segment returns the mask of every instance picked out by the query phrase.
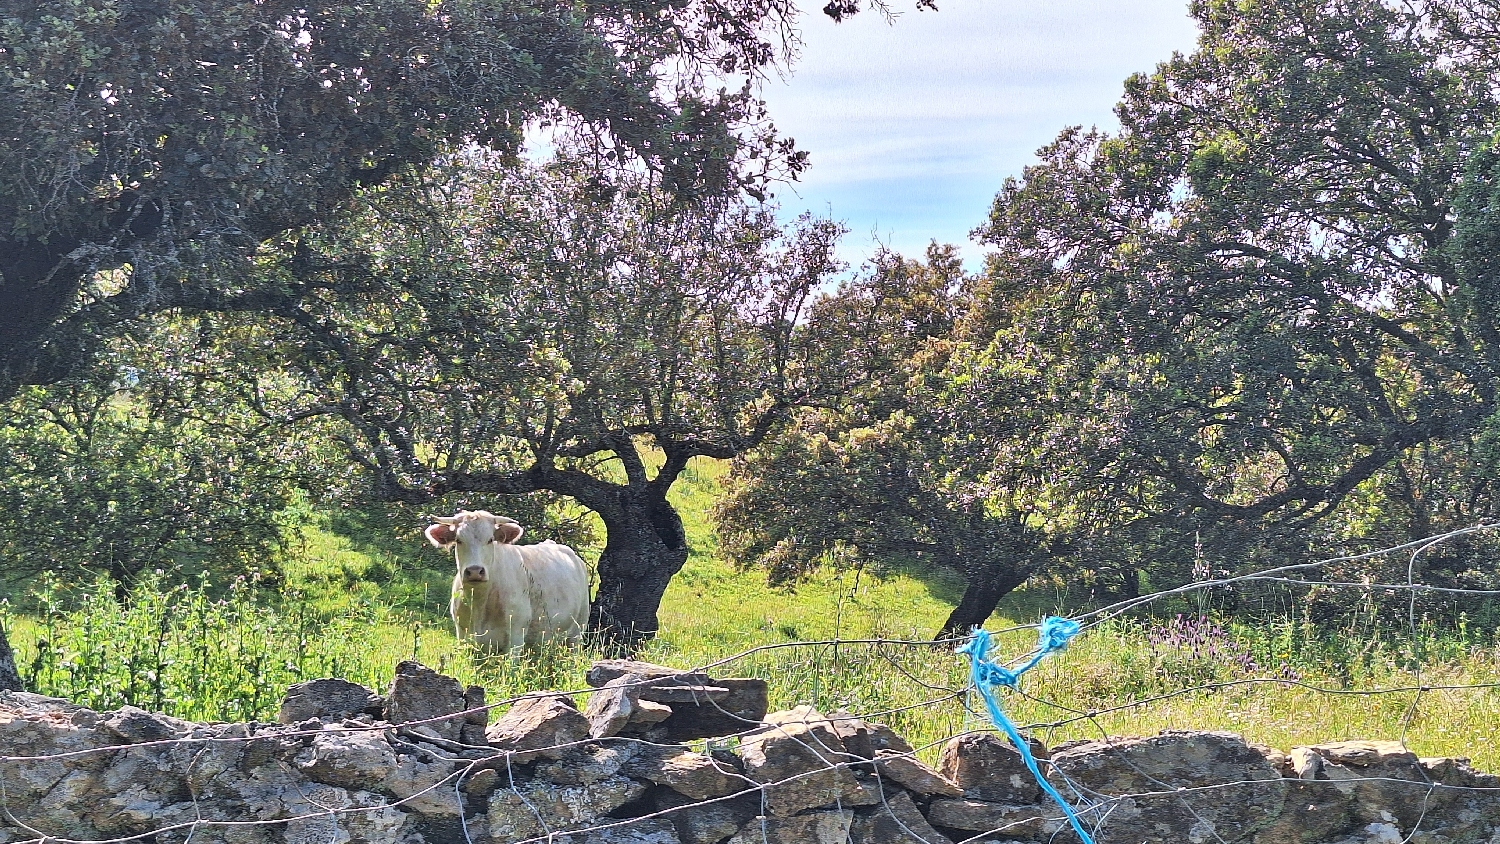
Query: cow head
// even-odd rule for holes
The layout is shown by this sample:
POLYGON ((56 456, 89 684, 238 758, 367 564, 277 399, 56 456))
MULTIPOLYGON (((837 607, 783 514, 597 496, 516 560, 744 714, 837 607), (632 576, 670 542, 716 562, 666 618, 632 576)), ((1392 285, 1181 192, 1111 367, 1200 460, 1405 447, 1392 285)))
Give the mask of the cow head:
POLYGON ((494 558, 492 543, 512 544, 523 534, 523 529, 515 520, 481 510, 477 511, 459 511, 454 517, 434 517, 435 523, 426 529, 425 534, 433 545, 442 549, 454 548, 459 576, 464 583, 480 583, 490 580, 490 565, 494 558))

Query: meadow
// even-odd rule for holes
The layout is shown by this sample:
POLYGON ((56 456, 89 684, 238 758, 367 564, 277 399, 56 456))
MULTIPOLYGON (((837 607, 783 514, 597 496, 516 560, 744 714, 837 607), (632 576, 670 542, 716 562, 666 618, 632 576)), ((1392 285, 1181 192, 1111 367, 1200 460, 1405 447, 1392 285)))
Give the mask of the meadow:
MULTIPOLYGON (((108 585, 44 581, 6 607, 5 621, 29 688, 103 710, 127 703, 193 720, 272 720, 286 686, 304 679, 336 675, 382 690, 399 660, 414 659, 488 690, 491 702, 538 688, 584 691, 583 672, 599 651, 555 649, 516 661, 483 656, 456 641, 445 611, 451 559, 422 542, 419 525, 375 526, 326 514, 305 527, 277 583, 257 580, 173 582, 167 572, 145 578, 122 603, 108 585)), ((1011 718, 1048 742, 1174 729, 1231 730, 1273 748, 1352 738, 1405 740, 1418 754, 1468 756, 1484 770, 1500 771, 1500 656, 1491 631, 1421 628, 1414 636, 1384 637, 1363 631, 1323 629, 1296 614, 1257 626, 1214 622, 1189 606, 1163 606, 1088 628, 1067 650, 1047 658, 1002 702, 1011 718)), ((989 726, 976 696, 965 692, 968 666, 949 650, 925 641, 940 627, 961 587, 951 579, 890 571, 825 570, 793 590, 767 588, 762 572, 740 571, 720 559, 706 513, 717 491, 718 466, 705 461, 689 469, 674 498, 688 528, 693 554, 668 591, 661 612, 662 631, 639 658, 683 668, 705 666, 716 676, 760 676, 771 680, 773 708, 808 703, 824 711, 842 709, 888 723, 933 757, 948 736, 989 726)), ((986 626, 996 633, 997 657, 1024 657, 1036 642, 1030 625, 1043 613, 1074 611, 1076 599, 1042 584, 1007 600, 986 626)))

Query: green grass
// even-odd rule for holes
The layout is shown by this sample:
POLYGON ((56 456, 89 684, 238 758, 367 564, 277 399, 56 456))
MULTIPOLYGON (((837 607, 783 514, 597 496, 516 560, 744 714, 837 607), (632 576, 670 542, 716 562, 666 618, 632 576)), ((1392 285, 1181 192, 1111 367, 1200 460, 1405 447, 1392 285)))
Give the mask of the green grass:
MULTIPOLYGON (((420 525, 383 524, 329 517, 308 522, 274 592, 255 582, 178 584, 149 580, 122 606, 103 585, 69 591, 45 582, 29 604, 6 619, 23 671, 37 691, 64 696, 101 710, 129 703, 197 720, 269 719, 290 682, 338 675, 383 690, 399 660, 412 658, 488 690, 491 701, 538 689, 579 689, 595 651, 556 649, 520 660, 485 657, 455 640, 445 606, 452 561, 420 540, 420 525)), ((1495 647, 1428 628, 1416 640, 1386 639, 1360 631, 1322 631, 1294 621, 1218 631, 1197 648, 1150 640, 1150 622, 1122 621, 1090 629, 1066 651, 1049 657, 1003 700, 1009 715, 1050 743, 1113 734, 1149 734, 1167 728, 1230 730, 1275 748, 1349 738, 1404 739, 1421 755, 1469 755, 1481 768, 1500 771, 1500 694, 1493 689, 1442 689, 1438 686, 1500 682, 1495 647), (1431 690, 1365 695, 1348 692, 1420 685, 1431 690), (1225 685, 1266 675, 1297 679, 1225 685), (1236 666, 1236 658, 1257 663, 1254 672, 1236 666)), ((720 560, 707 517, 722 468, 707 461, 692 465, 674 493, 694 551, 664 597, 661 632, 640 658, 684 668, 712 664, 716 676, 761 676, 771 681, 774 708, 803 704, 877 715, 934 757, 941 742, 959 731, 988 725, 965 707, 966 668, 954 654, 924 644, 950 612, 954 584, 901 574, 827 570, 793 590, 769 589, 761 573, 736 570, 720 560)), ((1010 602, 986 626, 993 631, 1014 627, 1048 599, 1034 594, 1010 602)), ((1035 644, 1031 630, 997 634, 997 654, 1021 657, 1035 644)))

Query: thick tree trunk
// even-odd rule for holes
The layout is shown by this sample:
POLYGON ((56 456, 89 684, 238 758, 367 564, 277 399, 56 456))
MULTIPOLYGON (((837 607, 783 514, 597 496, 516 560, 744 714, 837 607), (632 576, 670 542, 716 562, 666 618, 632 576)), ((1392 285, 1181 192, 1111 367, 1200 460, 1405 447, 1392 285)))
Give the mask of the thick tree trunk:
POLYGON ((599 587, 591 611, 591 628, 599 634, 605 649, 613 654, 627 654, 639 649, 659 628, 658 612, 662 598, 671 579, 686 563, 688 552, 680 516, 663 498, 652 495, 622 493, 620 503, 624 518, 606 517, 606 546, 598 562, 599 587))
POLYGON ((1031 560, 1013 561, 994 560, 988 565, 971 569, 963 595, 934 640, 939 641, 966 636, 974 628, 982 625, 994 611, 1000 599, 1025 582, 1034 569, 1031 560))

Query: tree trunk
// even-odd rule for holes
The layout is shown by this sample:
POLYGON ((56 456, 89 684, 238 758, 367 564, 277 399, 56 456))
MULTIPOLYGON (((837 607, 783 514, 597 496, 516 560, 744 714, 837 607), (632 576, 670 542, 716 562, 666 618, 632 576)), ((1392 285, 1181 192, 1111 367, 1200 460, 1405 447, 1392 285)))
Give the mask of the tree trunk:
POLYGON ((987 565, 977 566, 970 570, 965 590, 958 604, 952 612, 934 640, 939 641, 967 636, 973 628, 981 626, 995 610, 999 600, 1025 582, 1035 568, 1029 559, 1018 562, 996 559, 987 565))
POLYGON ((671 579, 686 564, 688 550, 680 517, 665 499, 648 493, 622 492, 619 508, 624 518, 605 517, 606 544, 598 563, 599 586, 591 612, 590 627, 600 635, 604 649, 613 655, 625 655, 637 650, 659 629, 658 612, 662 598, 671 579))
POLYGON ((14 652, 8 640, 8 631, 0 626, 0 690, 21 691, 25 690, 16 665, 14 652))

